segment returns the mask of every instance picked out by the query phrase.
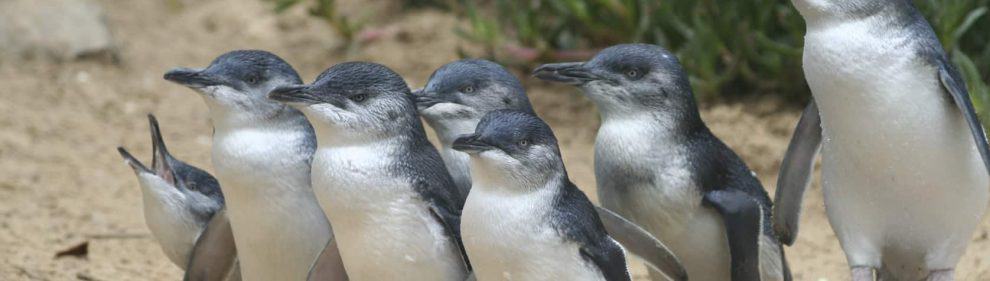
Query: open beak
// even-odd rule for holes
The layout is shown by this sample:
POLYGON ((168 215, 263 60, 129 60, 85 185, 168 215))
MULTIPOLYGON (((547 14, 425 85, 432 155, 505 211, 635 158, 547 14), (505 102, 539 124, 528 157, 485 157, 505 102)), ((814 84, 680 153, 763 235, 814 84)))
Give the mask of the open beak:
POLYGON ((452 149, 471 154, 474 154, 490 150, 495 149, 495 147, 481 139, 477 134, 473 134, 460 137, 453 142, 452 149))
POLYGON ((418 109, 422 110, 430 107, 437 104, 442 103, 446 101, 439 97, 436 92, 428 91, 424 88, 413 90, 412 94, 413 94, 414 101, 418 109))
POLYGON ((130 166, 137 174, 143 173, 154 173, 150 170, 134 157, 123 147, 118 147, 117 149, 121 156, 124 160, 126 164, 130 166))
POLYGON ((175 68, 165 73, 163 79, 192 88, 200 88, 222 84, 220 80, 212 75, 205 73, 201 70, 186 68, 175 68))
POLYGON ((174 171, 169 163, 171 156, 168 152, 160 131, 159 125, 156 118, 151 113, 148 116, 153 148, 153 154, 152 169, 156 175, 157 175, 167 182, 177 187, 174 171))
POLYGON ((143 173, 153 174, 161 178, 178 189, 177 179, 173 169, 169 163, 171 156, 167 151, 159 129, 158 123, 154 115, 148 114, 153 148, 153 157, 152 166, 150 169, 138 160, 123 147, 118 147, 117 149, 124 161, 139 175, 143 173))
POLYGON ((586 67, 584 62, 570 62, 566 63, 554 63, 541 65, 533 71, 533 76, 540 79, 549 81, 562 83, 572 85, 582 85, 589 82, 602 79, 602 77, 593 73, 586 67))

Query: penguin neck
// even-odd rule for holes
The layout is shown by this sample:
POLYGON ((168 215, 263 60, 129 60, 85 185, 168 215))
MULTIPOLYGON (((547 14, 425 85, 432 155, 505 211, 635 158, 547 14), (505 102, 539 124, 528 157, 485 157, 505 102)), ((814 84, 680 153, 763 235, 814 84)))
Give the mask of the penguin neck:
POLYGON ((530 169, 515 169, 507 167, 493 165, 492 160, 488 159, 478 159, 479 156, 473 156, 470 160, 472 175, 472 189, 477 188, 483 189, 495 193, 528 193, 552 189, 557 189, 563 183, 569 182, 567 174, 562 165, 557 168, 540 169, 543 171, 535 172, 530 169))
POLYGON ((840 26, 845 23, 875 19, 884 22, 898 21, 901 18, 918 12, 910 1, 902 0, 860 1, 842 1, 842 3, 833 3, 841 1, 814 3, 820 1, 806 0, 795 1, 795 6, 805 20, 808 29, 811 30, 823 28, 830 28, 840 26))
POLYGON ((297 110, 284 105, 274 111, 262 113, 228 109, 219 107, 214 104, 208 103, 210 105, 210 112, 211 118, 214 128, 217 132, 227 132, 247 129, 251 130, 259 128, 265 128, 273 130, 303 130, 311 132, 310 125, 303 114, 297 110))
MULTIPOLYGON (((317 143, 319 149, 365 146, 376 146, 383 150, 390 151, 400 147, 415 145, 417 138, 414 133, 406 132, 355 132, 343 127, 331 124, 321 124, 314 127, 316 134, 317 143)), ((425 131, 421 136, 425 141, 425 131)), ((415 131, 412 127, 408 129, 415 131)))
POLYGON ((689 134, 697 131, 706 129, 696 105, 692 99, 689 101, 685 101, 679 106, 650 106, 645 109, 631 109, 619 110, 602 108, 601 112, 602 126, 608 126, 633 123, 639 125, 636 127, 649 128, 657 133, 668 135, 689 134))
POLYGON ((430 119, 426 119, 437 135, 440 145, 440 154, 448 171, 463 195, 467 195, 472 184, 470 166, 470 156, 466 153, 452 149, 452 143, 461 135, 473 133, 479 120, 472 118, 470 119, 446 120, 443 122, 430 122, 430 119))
POLYGON ((474 133, 476 126, 480 122, 480 118, 470 117, 466 117, 462 118, 454 118, 446 120, 438 120, 426 119, 428 124, 436 131, 439 142, 445 149, 450 147, 452 144, 459 136, 467 134, 474 133))

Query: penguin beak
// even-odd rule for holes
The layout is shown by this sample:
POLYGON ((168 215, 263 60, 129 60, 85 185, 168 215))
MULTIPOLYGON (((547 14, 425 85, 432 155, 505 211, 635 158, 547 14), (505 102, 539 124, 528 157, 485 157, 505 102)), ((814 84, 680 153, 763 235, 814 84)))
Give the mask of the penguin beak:
POLYGON ((171 156, 168 152, 161 134, 158 122, 154 115, 148 114, 149 124, 153 147, 153 154, 152 169, 156 175, 174 186, 178 187, 176 178, 174 171, 169 163, 171 156))
POLYGON ((268 94, 269 99, 286 103, 291 104, 314 105, 312 104, 329 103, 339 108, 343 108, 344 104, 342 100, 333 96, 317 96, 309 85, 295 85, 293 86, 287 86, 277 87, 268 94))
POLYGON ((117 149, 119 153, 124 160, 126 164, 130 166, 137 174, 146 173, 154 173, 150 170, 134 157, 123 147, 118 147, 117 149))
POLYGON ((444 100, 434 91, 428 91, 424 88, 423 88, 412 91, 414 101, 418 109, 422 110, 433 106, 440 103, 449 102, 449 101, 444 100))
POLYGON ((200 88, 222 84, 220 79, 212 75, 205 73, 201 70, 186 68, 175 68, 165 73, 163 78, 166 80, 192 88, 200 88))
POLYGON ((154 174, 178 189, 177 179, 173 169, 169 163, 171 157, 168 153, 161 135, 157 121, 153 115, 148 115, 149 120, 153 147, 153 157, 152 166, 150 169, 138 160, 123 147, 118 147, 117 150, 126 163, 138 174, 146 173, 150 174, 154 174))
POLYGON ((578 86, 592 81, 601 80, 602 77, 594 73, 585 66, 585 62, 569 62, 567 63, 554 63, 541 65, 534 70, 532 75, 538 79, 578 86))
POLYGON ((470 154, 475 154, 486 151, 494 149, 496 147, 488 143, 481 139, 479 135, 475 134, 467 135, 460 137, 453 142, 452 147, 453 149, 470 154))

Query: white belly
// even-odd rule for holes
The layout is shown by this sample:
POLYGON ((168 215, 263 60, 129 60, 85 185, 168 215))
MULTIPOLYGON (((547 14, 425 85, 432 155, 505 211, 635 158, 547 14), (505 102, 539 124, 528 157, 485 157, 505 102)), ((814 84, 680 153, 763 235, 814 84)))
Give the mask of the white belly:
POLYGON ((686 170, 686 159, 683 153, 674 149, 678 145, 672 144, 657 148, 654 144, 665 137, 664 133, 650 131, 642 126, 642 121, 612 121, 604 122, 598 133, 596 144, 596 176, 599 182, 599 197, 601 204, 640 225, 667 245, 683 264, 692 280, 730 280, 730 257, 724 224, 720 215, 714 209, 703 207, 701 194, 693 184, 690 172, 686 170), (647 182, 638 182, 633 185, 626 185, 622 190, 601 187, 611 185, 604 181, 624 182, 624 178, 616 178, 607 171, 616 171, 622 169, 646 171, 659 183, 655 186, 647 182), (649 151, 649 155, 644 155, 642 151, 649 151), (605 166, 614 167, 608 170, 605 166))
POLYGON ((579 254, 579 244, 563 240, 559 233, 550 226, 548 215, 552 193, 544 190, 524 195, 493 192, 484 187, 474 187, 469 195, 463 212, 462 223, 462 233, 465 246, 474 268, 476 276, 480 281, 495 280, 603 280, 603 276, 594 264, 588 262, 579 254))
POLYGON ((413 190, 409 182, 386 173, 387 162, 392 160, 382 151, 367 147, 351 147, 340 149, 319 149, 314 160, 314 189, 327 215, 334 224, 334 233, 338 243, 345 268, 351 280, 464 280, 466 273, 460 251, 453 240, 449 238, 443 227, 432 215, 427 204, 413 190))
POLYGON ((213 161, 226 199, 229 217, 234 234, 244 280, 305 280, 310 267, 331 236, 330 227, 310 188, 307 162, 285 138, 290 137, 289 133, 278 133, 251 131, 242 131, 231 135, 216 134, 213 161))
POLYGON ((713 209, 702 207, 700 196, 696 200, 692 199, 666 197, 657 191, 657 187, 648 186, 620 201, 610 200, 617 197, 603 192, 601 197, 603 206, 615 211, 642 226, 670 248, 683 264, 692 280, 730 280, 730 257, 724 224, 720 214, 713 209))
POLYGON ((190 253, 204 226, 201 222, 197 222, 195 217, 190 212, 187 205, 190 198, 186 198, 186 194, 181 193, 175 188, 156 176, 149 174, 140 174, 139 181, 142 186, 144 213, 146 223, 169 260, 184 270, 187 267, 190 253))
POLYGON ((888 266, 921 269, 954 267, 969 240, 969 236, 985 211, 990 183, 964 120, 948 95, 942 90, 936 69, 914 55, 911 45, 896 32, 878 33, 869 31, 868 23, 854 22, 827 29, 809 29, 804 56, 804 70, 822 116, 823 135, 823 182, 826 206, 830 221, 852 265, 878 266, 882 263, 888 266), (875 34, 889 34, 878 39, 875 34))

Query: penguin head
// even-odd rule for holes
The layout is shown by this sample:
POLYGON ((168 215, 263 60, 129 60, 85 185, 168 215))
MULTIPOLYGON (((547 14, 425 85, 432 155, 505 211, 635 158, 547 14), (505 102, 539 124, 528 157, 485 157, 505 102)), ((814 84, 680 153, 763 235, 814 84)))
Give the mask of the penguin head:
POLYGON ((257 50, 238 50, 226 53, 218 57, 207 67, 203 69, 177 68, 169 71, 164 75, 164 79, 186 86, 202 94, 212 111, 229 114, 271 116, 283 110, 285 106, 269 100, 265 97, 269 91, 280 86, 298 84, 302 83, 296 71, 284 60, 269 52, 257 50))
POLYGON ((453 149, 468 153, 471 157, 473 177, 482 181, 491 180, 498 181, 509 179, 519 182, 525 182, 535 185, 545 182, 549 177, 565 174, 557 141, 550 127, 538 117, 530 113, 510 110, 499 110, 488 113, 480 120, 474 133, 461 136, 453 142, 453 149))
POLYGON ((541 79, 580 87, 587 96, 598 105, 599 109, 605 114, 614 113, 637 113, 645 111, 650 112, 675 108, 694 106, 694 98, 687 78, 677 58, 662 47, 646 44, 623 44, 610 47, 601 51, 590 60, 585 62, 555 63, 543 65, 534 70, 534 76, 541 79))
POLYGON ((219 191, 219 182, 207 172, 176 159, 168 152, 160 131, 159 125, 155 117, 149 114, 148 116, 151 134, 153 155, 151 167, 146 166, 138 160, 123 147, 118 147, 117 150, 126 163, 131 167, 137 176, 140 183, 145 189, 160 195, 163 190, 155 190, 163 187, 176 189, 181 192, 195 191, 203 194, 222 204, 224 200, 219 191))
POLYGON ((489 112, 501 109, 509 109, 533 113, 532 108, 520 81, 503 67, 490 61, 478 59, 465 59, 449 63, 436 70, 431 76, 425 87, 414 92, 417 108, 427 121, 434 125, 460 120, 472 120, 477 121, 489 112))
POLYGON ((366 62, 347 62, 332 66, 317 77, 316 81, 308 85, 298 85, 279 87, 269 93, 270 99, 285 103, 298 109, 308 116, 314 127, 328 127, 337 132, 339 137, 350 137, 385 136, 394 134, 398 130, 405 130, 421 126, 409 88, 399 75, 385 66, 379 64, 366 62))

